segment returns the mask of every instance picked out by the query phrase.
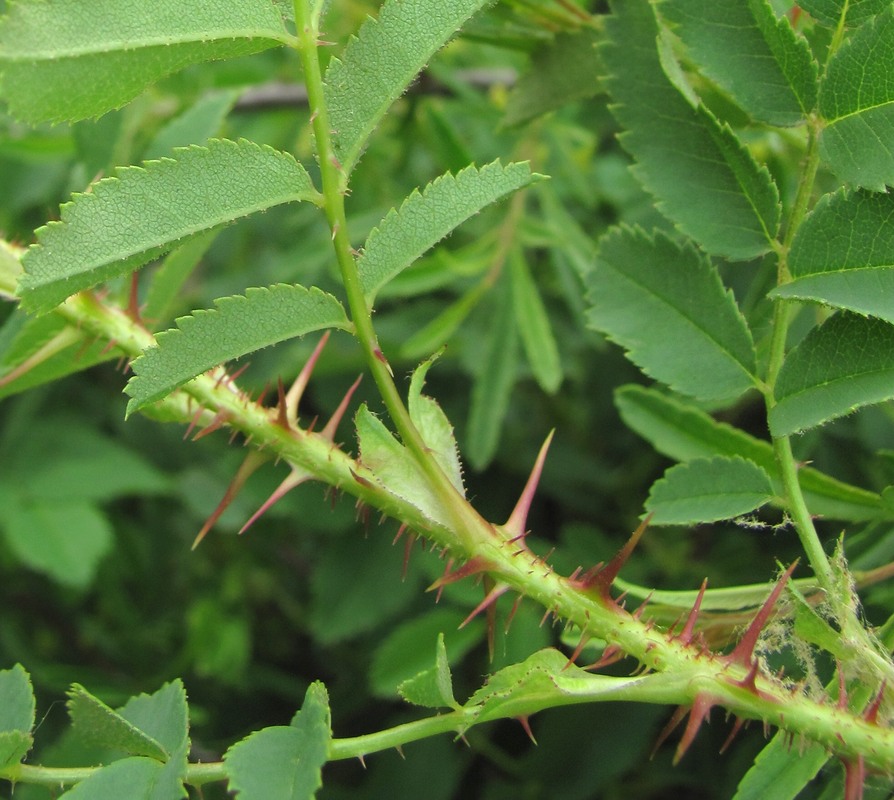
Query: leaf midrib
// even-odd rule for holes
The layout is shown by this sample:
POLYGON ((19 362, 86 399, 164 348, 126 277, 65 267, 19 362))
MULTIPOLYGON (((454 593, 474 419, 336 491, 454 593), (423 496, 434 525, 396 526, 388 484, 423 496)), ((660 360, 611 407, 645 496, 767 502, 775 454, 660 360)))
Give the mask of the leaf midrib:
POLYGON ((145 38, 137 41, 103 42, 101 46, 93 46, 81 49, 75 48, 30 51, 26 53, 18 52, 4 55, 0 60, 9 63, 17 62, 56 61, 81 58, 180 45, 197 45, 227 41, 266 39, 290 46, 296 44, 296 39, 284 31, 279 33, 263 29, 227 29, 214 31, 211 36, 206 30, 203 36, 163 36, 145 38))

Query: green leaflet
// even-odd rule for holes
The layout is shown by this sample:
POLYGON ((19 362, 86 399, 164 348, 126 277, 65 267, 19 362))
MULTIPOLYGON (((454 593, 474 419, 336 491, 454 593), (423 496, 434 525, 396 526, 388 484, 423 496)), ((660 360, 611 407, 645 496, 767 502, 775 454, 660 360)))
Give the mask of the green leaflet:
POLYGON ((780 371, 775 390, 776 404, 769 412, 770 429, 775 437, 799 432, 852 412, 861 406, 881 402, 894 396, 894 326, 876 319, 862 317, 846 312, 840 312, 812 331, 789 353, 780 371))
POLYGON ((7 100, 14 115, 30 122, 63 122, 95 117, 127 103, 159 78, 198 62, 248 55, 291 40, 275 7, 267 0, 156 0, 150 4, 137 0, 92 0, 87 14, 81 0, 46 0, 42 2, 11 2, 0 26, 0 95, 7 100))
POLYGON ((536 652, 524 661, 500 670, 490 677, 486 685, 474 693, 465 707, 478 707, 479 713, 476 722, 511 716, 516 708, 526 715, 532 712, 532 701, 536 699, 541 708, 588 702, 622 700, 649 702, 662 702, 661 698, 670 697, 685 679, 669 674, 656 674, 632 677, 617 677, 590 673, 570 663, 567 655, 551 648, 536 652))
POLYGON ((147 350, 132 363, 134 376, 127 384, 126 391, 131 397, 127 410, 129 414, 165 396, 196 376, 228 360, 235 359, 270 345, 314 331, 329 328, 351 329, 344 310, 336 298, 316 288, 308 289, 299 285, 278 284, 268 288, 249 288, 246 294, 217 299, 217 309, 196 311, 193 315, 177 319, 177 328, 160 333, 157 337, 157 346, 147 350))
POLYGON ((308 689, 301 711, 296 714, 289 726, 278 726, 265 728, 252 734, 229 749, 224 758, 230 789, 235 790, 238 800, 311 800, 322 785, 321 769, 328 759, 328 752, 331 736, 328 694, 322 682, 313 682, 308 689))
POLYGON ((674 31, 683 41, 691 55, 708 76, 726 90, 754 119, 774 125, 788 126, 800 124, 815 106, 818 68, 805 39, 795 35, 786 17, 778 18, 766 0, 662 0, 658 6, 660 14, 672 23, 674 31))
POLYGON ((599 31, 586 27, 576 31, 557 34, 554 39, 537 51, 532 57, 530 67, 520 78, 508 97, 505 115, 505 124, 512 125, 523 123, 575 101, 591 97, 600 91, 598 78, 602 71, 596 45, 601 38, 599 31))
POLYGON ((390 432, 381 421, 368 410, 364 403, 358 410, 355 419, 359 448, 359 461, 386 490, 410 503, 418 509, 429 519, 440 524, 449 524, 449 517, 439 499, 421 473, 416 459, 390 432))
POLYGON ((115 761, 97 771, 68 791, 61 797, 65 800, 120 800, 125 797, 129 800, 179 800, 188 796, 182 781, 181 773, 185 773, 185 762, 182 770, 174 761, 164 764, 151 758, 139 757, 131 757, 115 761))
POLYGON ((261 210, 290 201, 316 201, 317 195, 304 168, 290 155, 247 141, 212 140, 204 147, 195 146, 175 151, 178 158, 147 162, 141 167, 124 167, 114 177, 101 180, 87 193, 76 195, 71 202, 61 207, 61 221, 50 223, 37 231, 37 244, 31 247, 22 259, 25 272, 19 287, 23 307, 32 311, 48 311, 73 294, 106 280, 132 271, 168 251, 188 237, 261 210))
POLYGON ((35 720, 35 701, 29 675, 22 666, 17 664, 11 669, 0 671, 0 768, 20 762, 30 750, 32 743, 31 733, 35 720))
POLYGON ((732 518, 755 510, 773 499, 774 493, 768 474, 755 463, 739 457, 717 457, 710 459, 695 459, 668 469, 663 477, 652 486, 646 507, 652 516, 652 523, 656 525, 684 525, 732 518))
MULTIPOLYGON (((615 392, 615 402, 625 424, 648 441, 662 454, 679 461, 718 456, 738 456, 748 459, 763 468, 774 482, 774 494, 781 495, 783 490, 780 472, 771 443, 755 438, 732 426, 715 420, 702 410, 652 389, 628 384, 615 392)), ((864 520, 881 518, 885 515, 879 495, 834 479, 811 467, 803 467, 799 472, 799 480, 808 505, 816 514, 833 519, 864 520)))
POLYGON ((182 753, 184 757, 189 743, 188 730, 188 707, 185 689, 180 679, 175 679, 152 694, 141 694, 131 697, 119 711, 122 717, 161 744, 171 759, 182 753))
POLYGON ((801 0, 797 5, 822 24, 833 27, 837 26, 843 13, 847 10, 846 24, 851 27, 858 25, 890 6, 890 0, 801 0))
POLYGON ((159 742, 94 696, 77 683, 69 689, 67 706, 74 730, 86 740, 126 752, 131 755, 145 756, 160 761, 167 760, 169 753, 159 742))
POLYGON ((737 397, 754 385, 755 354, 750 332, 729 291, 724 288, 716 270, 706 258, 689 245, 680 246, 661 232, 651 237, 639 229, 620 227, 611 230, 601 239, 595 265, 585 279, 591 306, 587 314, 588 323, 625 348, 629 358, 647 374, 681 392, 705 400, 727 400, 737 397))
POLYGON ((820 139, 820 154, 842 181, 877 191, 884 191, 886 184, 894 184, 894 149, 889 145, 894 137, 894 84, 891 80, 891 66, 894 61, 894 5, 888 4, 886 10, 864 25, 846 41, 830 60, 820 89, 819 110, 826 123, 820 139))
POLYGON ((119 711, 114 711, 76 683, 70 691, 68 705, 74 731, 87 739, 109 747, 137 755, 117 761, 99 770, 64 795, 77 800, 114 800, 125 797, 141 800, 178 800, 187 796, 183 783, 187 767, 188 737, 188 710, 184 687, 178 678, 151 695, 142 694, 131 698, 119 711))
POLYGON ((336 153, 346 174, 350 173, 359 158, 367 139, 393 102, 401 96, 416 75, 432 57, 474 13, 489 4, 492 0, 386 0, 377 18, 367 20, 339 58, 331 59, 325 75, 326 100, 336 153))
MULTIPOLYGON (((453 693, 452 678, 445 644, 444 633, 439 632, 437 637, 436 658, 434 666, 401 683, 399 689, 401 696, 407 701, 421 706, 435 708, 459 708, 453 693)), ((416 652, 420 651, 417 646, 416 652)))
POLYGON ((891 194, 862 191, 850 192, 842 189, 821 199, 811 214, 798 229, 789 257, 789 267, 794 280, 775 289, 770 296, 810 300, 872 316, 894 323, 894 200, 891 194))
POLYGON ((755 759, 753 764, 740 782, 733 800, 794 800, 830 758, 828 753, 821 745, 805 742, 803 746, 796 749, 791 747, 791 742, 784 732, 779 731, 755 759))
POLYGON ((427 373, 437 355, 420 365, 412 375, 408 396, 408 410, 412 420, 423 439, 427 447, 459 493, 465 495, 462 477, 462 469, 453 428, 439 404, 432 398, 421 394, 427 373))
POLYGON ((441 176, 427 186, 421 194, 416 190, 404 201, 399 210, 392 209, 377 228, 370 233, 358 263, 361 284, 368 302, 372 304, 379 289, 406 268, 459 225, 488 205, 542 177, 531 173, 527 162, 509 164, 504 167, 498 160, 478 169, 471 165, 454 176, 449 173, 441 176))
POLYGON ((655 43, 659 30, 648 0, 625 0, 613 3, 614 14, 606 20, 607 43, 599 49, 608 73, 605 84, 617 103, 611 111, 626 130, 619 139, 637 162, 633 171, 644 187, 656 197, 658 209, 710 254, 748 260, 769 251, 781 214, 777 189, 766 169, 759 167, 734 134, 701 105, 694 108, 666 76, 655 43))

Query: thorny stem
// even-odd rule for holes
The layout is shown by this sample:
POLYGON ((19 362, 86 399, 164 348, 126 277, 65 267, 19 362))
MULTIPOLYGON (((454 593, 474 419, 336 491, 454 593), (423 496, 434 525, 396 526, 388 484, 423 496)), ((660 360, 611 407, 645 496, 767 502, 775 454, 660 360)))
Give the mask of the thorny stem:
POLYGON ((445 506, 455 518, 457 533, 464 539, 466 547, 471 547, 476 529, 480 532, 483 526, 489 527, 457 491, 431 454, 413 422, 396 386, 390 366, 380 347, 372 321, 371 310, 363 293, 356 262, 351 249, 344 203, 347 178, 336 157, 330 127, 317 48, 320 35, 317 16, 309 12, 307 0, 294 0, 294 6, 300 54, 304 70, 313 128, 317 149, 326 214, 332 234, 332 240, 357 338, 386 408, 404 443, 415 457, 419 466, 445 506))
MULTIPOLYGON (((593 638, 601 638, 633 657, 660 680, 630 700, 689 705, 698 697, 707 697, 733 714, 759 719, 806 737, 845 757, 864 756, 866 763, 884 771, 894 771, 894 732, 867 721, 847 710, 817 702, 760 674, 754 678, 754 689, 739 688, 748 681, 748 671, 741 664, 731 663, 681 641, 618 608, 615 604, 555 572, 542 558, 510 541, 492 535, 479 541, 473 553, 486 561, 489 575, 593 638)), ((451 524, 430 521, 412 503, 394 495, 375 481, 372 472, 318 434, 281 427, 276 412, 251 402, 217 372, 202 376, 160 402, 157 407, 167 418, 187 422, 198 418, 203 425, 224 412, 228 426, 251 438, 254 449, 266 451, 290 464, 308 470, 315 479, 345 491, 406 524, 439 545, 456 549, 458 536, 451 524)), ((133 357, 152 344, 154 337, 121 310, 104 303, 88 292, 71 297, 58 311, 79 328, 115 342, 117 349, 133 357)), ((467 728, 469 708, 350 740, 333 740, 331 758, 347 758, 392 747, 424 736, 467 728)), ((520 696, 516 705, 506 709, 507 716, 525 715, 566 701, 554 699, 538 708, 536 692, 532 697, 520 696)), ((218 780, 221 776, 211 765, 195 765, 195 781, 218 780)), ((14 779, 31 782, 32 772, 16 772, 14 779)))

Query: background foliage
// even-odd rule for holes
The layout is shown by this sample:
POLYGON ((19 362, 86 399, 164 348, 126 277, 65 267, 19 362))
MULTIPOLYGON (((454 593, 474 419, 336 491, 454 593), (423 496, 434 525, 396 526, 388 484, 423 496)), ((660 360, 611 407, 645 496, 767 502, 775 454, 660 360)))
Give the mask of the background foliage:
MULTIPOLYGON (((183 430, 134 415, 125 423, 124 377, 99 346, 80 338, 58 342, 62 355, 30 373, 39 386, 23 394, 0 379, 0 665, 27 664, 36 688, 44 743, 65 727, 64 693, 75 680, 112 705, 181 676, 189 694, 193 757, 216 761, 232 742, 266 725, 286 725, 314 679, 326 682, 337 736, 349 736, 397 724, 414 713, 394 696, 397 684, 430 664, 438 632, 444 630, 458 692, 472 693, 485 675, 560 640, 538 610, 523 603, 508 635, 499 629, 492 662, 478 622, 456 629, 480 598, 473 586, 452 586, 437 603, 422 590, 444 571, 440 559, 417 545, 405 567, 403 545, 391 546, 397 527, 358 515, 352 502, 308 484, 291 493, 241 538, 235 534, 283 477, 269 464, 256 472, 195 553, 189 546, 223 495, 244 454, 221 433, 184 444, 183 430), (73 355, 96 368, 43 385, 73 355)), ((552 179, 482 213, 381 292, 375 324, 397 375, 405 375, 439 345, 448 344, 427 385, 457 427, 468 492, 488 519, 506 518, 547 431, 557 431, 529 526, 556 550, 557 569, 603 560, 634 526, 650 486, 671 462, 621 424, 613 390, 642 378, 615 348, 587 328, 578 267, 593 260, 593 243, 613 223, 670 230, 632 176, 599 82, 599 69, 567 3, 516 1, 487 10, 433 60, 422 79, 388 116, 356 169, 348 210, 357 247, 394 202, 447 170, 525 158, 552 179)), ((472 729, 466 746, 441 736, 360 763, 330 763, 320 798, 592 798, 729 797, 764 741, 757 729, 739 740, 722 759, 715 756, 727 731, 704 732, 679 768, 666 748, 647 760, 667 713, 662 707, 603 704, 550 711, 534 719, 535 748, 519 725, 503 722, 472 729)), ((295 58, 277 50, 193 68, 161 81, 131 104, 94 122, 29 129, 0 113, 0 232, 24 244, 70 194, 111 170, 214 135, 297 149, 303 164, 314 163, 301 98, 266 102, 252 88, 296 79, 295 58)), ((310 205, 274 209, 191 243, 170 258, 201 260, 189 282, 143 299, 160 324, 244 287, 283 281, 300 262, 303 284, 337 287, 325 222, 310 205)), ((762 581, 801 552, 792 532, 742 523, 661 528, 647 535, 623 577, 658 588, 697 587, 709 573, 714 587, 762 581)), ((894 480, 891 406, 885 403, 799 439, 797 456, 844 480, 880 492, 894 480)), ((364 366, 352 341, 335 333, 326 348, 301 412, 306 419, 330 411, 364 366)), ((255 353, 243 380, 255 392, 300 368, 315 342, 305 341, 255 353)), ((887 527, 871 522, 849 534, 848 558, 858 570, 891 561, 894 539, 887 527)), ((749 145, 766 160, 784 193, 794 185, 799 142, 757 131, 749 145)), ((341 43, 377 3, 334 2, 326 34, 341 43)), ((102 757, 62 734, 37 755, 44 764, 81 765, 102 757)), ((5 305, 0 308, 0 367, 20 361, 16 348, 23 321, 5 305)), ((732 271, 726 276, 754 328, 768 317, 766 302, 732 271)), ((763 438, 759 403, 749 400, 722 411, 721 418, 763 438)), ((864 594, 869 622, 882 624, 893 599, 883 583, 864 594)), ((46 797, 44 790, 22 786, 16 800, 46 797)), ((361 385, 357 398, 377 406, 373 387, 361 385)), ((212 785, 203 797, 224 796, 212 785)))

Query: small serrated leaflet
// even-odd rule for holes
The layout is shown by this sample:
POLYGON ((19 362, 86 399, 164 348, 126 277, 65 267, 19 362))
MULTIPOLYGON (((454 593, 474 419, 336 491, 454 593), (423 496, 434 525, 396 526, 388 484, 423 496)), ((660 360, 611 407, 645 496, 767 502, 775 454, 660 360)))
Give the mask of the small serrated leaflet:
POLYGON ((126 391, 131 397, 128 407, 128 414, 165 396, 191 379, 220 364, 282 341, 315 331, 330 328, 351 329, 343 307, 335 297, 316 288, 308 289, 299 285, 278 284, 268 288, 249 288, 246 294, 218 299, 216 309, 198 311, 177 320, 178 328, 158 334, 156 346, 145 351, 133 364, 134 377, 127 383, 126 391))
POLYGON ((504 164, 496 161, 481 168, 470 166, 455 175, 448 173, 437 178, 420 192, 414 191, 398 209, 393 209, 369 235, 358 263, 361 284, 368 301, 372 304, 380 288, 410 265, 463 222, 488 205, 543 177, 532 173, 527 162, 504 164))
POLYGON ((414 78, 430 59, 459 29, 469 18, 493 0, 386 0, 376 19, 368 19, 340 56, 331 60, 325 75, 325 95, 336 154, 345 172, 349 174, 359 158, 368 138, 392 103, 400 97, 414 78))
POLYGON ((289 154, 248 141, 211 140, 205 145, 175 150, 174 157, 145 163, 142 167, 124 167, 113 176, 102 180, 61 208, 61 219, 37 230, 37 243, 28 250, 22 260, 25 271, 18 289, 25 310, 47 312, 73 294, 137 269, 195 235, 273 206, 302 200, 316 202, 317 194, 305 169, 289 154))

